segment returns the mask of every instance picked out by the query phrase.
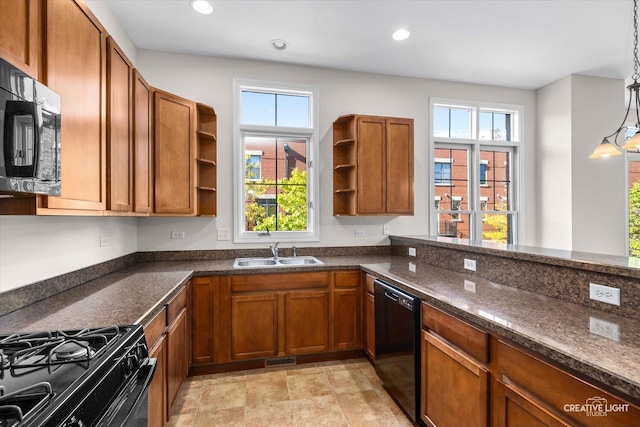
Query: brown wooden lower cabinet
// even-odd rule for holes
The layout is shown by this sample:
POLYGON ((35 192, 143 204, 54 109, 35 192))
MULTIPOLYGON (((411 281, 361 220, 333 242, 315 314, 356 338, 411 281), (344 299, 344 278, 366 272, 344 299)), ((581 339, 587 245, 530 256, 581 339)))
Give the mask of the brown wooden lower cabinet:
POLYGON ((333 276, 333 324, 334 350, 341 350, 362 349, 362 293, 360 284, 361 280, 361 273, 358 271, 349 271, 345 272, 335 272, 333 276))
POLYGON ((148 390, 148 427, 162 427, 166 421, 167 417, 166 386, 166 358, 166 339, 163 335, 149 351, 149 357, 157 359, 156 372, 148 390))
POLYGON ((304 291, 288 292, 284 294, 285 308, 284 312, 285 352, 288 355, 325 352, 329 350, 329 290, 323 291, 304 291))
POLYGON ((375 312, 374 277, 366 274, 365 279, 364 304, 365 308, 364 321, 364 351, 371 360, 375 360, 375 312))
POLYGON ((428 426, 447 427, 458 427, 463 419, 465 424, 480 427, 488 425, 488 394, 489 374, 486 368, 463 352, 455 348, 436 335, 423 330, 422 335, 422 369, 421 418, 428 426))
POLYGON ((237 295, 231 296, 231 358, 236 360, 273 357, 278 354, 277 330, 278 326, 278 301, 277 294, 271 293, 262 293, 264 294, 237 295))
POLYGON ((215 305, 216 301, 215 295, 218 282, 217 277, 197 277, 192 280, 192 363, 197 365, 214 363, 215 347, 215 335, 217 328, 214 319, 214 315, 216 311, 215 305))
POLYGON ((188 335, 187 320, 187 311, 184 307, 167 330, 166 336, 167 344, 167 396, 168 410, 172 407, 182 384, 188 373, 189 366, 187 340, 188 335))
POLYGON ((555 426, 576 425, 600 427, 628 427, 640 425, 640 407, 629 402, 533 355, 519 349, 507 342, 500 340, 497 345, 498 373, 497 390, 494 394, 493 406, 496 426, 555 426))

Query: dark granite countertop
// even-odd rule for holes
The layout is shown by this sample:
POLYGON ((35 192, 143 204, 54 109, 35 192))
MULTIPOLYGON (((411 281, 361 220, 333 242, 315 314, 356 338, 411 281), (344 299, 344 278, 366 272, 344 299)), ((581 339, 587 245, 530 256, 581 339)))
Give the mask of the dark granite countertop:
POLYGON ((223 274, 242 274, 349 269, 362 269, 419 296, 425 301, 534 350, 583 374, 596 379, 640 401, 640 325, 638 321, 533 293, 429 265, 417 263, 415 273, 409 270, 409 258, 386 255, 356 255, 352 256, 319 256, 325 265, 306 267, 232 269, 232 259, 140 262, 0 317, 0 334, 28 331, 104 326, 118 324, 146 324, 191 276, 223 274))

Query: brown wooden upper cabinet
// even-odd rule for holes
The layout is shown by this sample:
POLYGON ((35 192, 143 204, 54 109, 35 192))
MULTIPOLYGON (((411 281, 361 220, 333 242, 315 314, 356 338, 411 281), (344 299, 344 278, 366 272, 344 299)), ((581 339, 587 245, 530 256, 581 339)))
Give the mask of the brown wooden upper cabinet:
POLYGON ((40 25, 39 0, 0 0, 0 46, 0 56, 35 79, 39 78, 38 69, 40 50, 40 25))
POLYGON ((133 134, 134 158, 133 211, 137 213, 149 213, 151 210, 152 166, 151 162, 153 145, 152 140, 152 113, 151 108, 152 102, 151 87, 137 70, 133 69, 133 134))
POLYGON ((107 85, 108 89, 107 106, 107 206, 107 210, 131 212, 133 204, 133 178, 134 174, 133 161, 133 133, 132 129, 133 105, 133 65, 113 39, 108 36, 107 45, 108 52, 107 61, 107 85))
POLYGON ((49 87, 60 95, 63 114, 61 130, 61 163, 62 189, 60 197, 45 197, 43 207, 57 209, 104 211, 106 207, 106 70, 106 31, 84 3, 69 0, 44 2, 46 21, 44 39, 46 55, 44 75, 39 76, 49 87))
POLYGON ((413 119, 358 115, 346 115, 338 118, 333 124, 334 208, 334 215, 413 215, 413 119))
POLYGON ((154 213, 169 215, 195 215, 195 120, 196 116, 195 111, 196 106, 194 102, 154 88, 154 177, 154 213))

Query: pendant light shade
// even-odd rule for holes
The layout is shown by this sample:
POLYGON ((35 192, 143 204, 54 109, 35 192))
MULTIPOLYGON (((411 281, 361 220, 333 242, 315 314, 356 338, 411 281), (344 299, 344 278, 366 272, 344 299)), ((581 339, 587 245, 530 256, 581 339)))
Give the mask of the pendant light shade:
POLYGON ((635 111, 635 128, 640 129, 640 83, 637 81, 640 79, 639 68, 640 63, 638 57, 638 9, 637 0, 633 0, 634 6, 634 16, 633 20, 634 28, 634 49, 633 53, 634 59, 634 72, 632 76, 633 83, 627 86, 628 94, 628 103, 625 115, 621 124, 615 132, 605 137, 589 157, 593 159, 604 158, 615 156, 622 154, 619 148, 628 151, 640 152, 640 131, 632 137, 625 141, 628 129, 627 125, 633 104, 635 111), (625 143, 622 146, 618 141, 619 137, 625 143))
POLYGON ((600 143, 589 157, 591 159, 595 159, 606 158, 620 155, 623 153, 619 149, 606 138, 600 143))

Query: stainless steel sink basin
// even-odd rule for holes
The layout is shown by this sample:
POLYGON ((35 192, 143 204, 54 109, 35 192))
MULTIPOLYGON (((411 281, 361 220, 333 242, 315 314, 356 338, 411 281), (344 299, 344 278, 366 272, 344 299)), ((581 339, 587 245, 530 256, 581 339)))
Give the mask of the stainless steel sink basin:
POLYGON ((298 256, 296 257, 280 257, 275 259, 273 258, 236 258, 232 268, 269 268, 293 266, 303 266, 322 265, 323 262, 312 256, 298 256))

